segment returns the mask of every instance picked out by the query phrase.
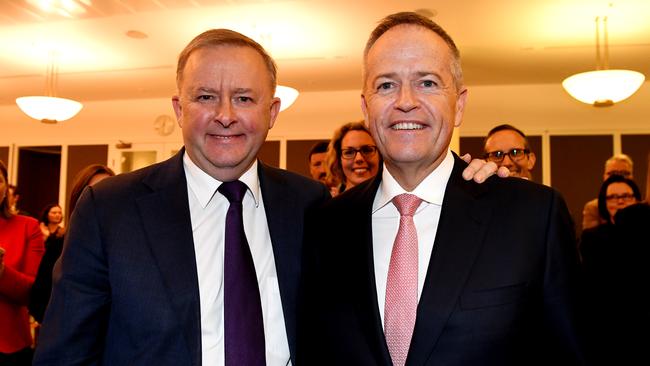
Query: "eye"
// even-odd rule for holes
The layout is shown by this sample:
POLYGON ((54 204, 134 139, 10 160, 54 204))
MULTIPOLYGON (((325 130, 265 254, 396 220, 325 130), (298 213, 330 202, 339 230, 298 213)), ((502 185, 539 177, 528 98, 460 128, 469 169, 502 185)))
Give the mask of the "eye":
POLYGON ((254 100, 250 97, 246 96, 237 96, 236 99, 237 102, 240 103, 249 103, 253 101, 254 100))
POLYGON ((437 83, 431 80, 423 80, 421 83, 422 86, 428 88, 434 87, 437 86, 437 83))
POLYGON ((199 95, 197 98, 198 101, 209 101, 214 99, 214 96, 212 95, 199 95))
POLYGON ((390 90, 392 87, 393 89, 393 83, 389 82, 382 82, 384 83, 380 83, 377 88, 379 90, 390 90))

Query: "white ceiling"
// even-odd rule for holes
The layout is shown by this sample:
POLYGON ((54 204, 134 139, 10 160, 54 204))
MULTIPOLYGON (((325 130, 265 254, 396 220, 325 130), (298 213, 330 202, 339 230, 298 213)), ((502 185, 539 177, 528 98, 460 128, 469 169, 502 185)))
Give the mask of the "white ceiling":
POLYGON ((2 0, 0 4, 0 104, 12 104, 17 96, 43 94, 45 90, 45 72, 49 51, 54 50, 58 55, 59 75, 57 95, 82 101, 116 99, 168 97, 174 93, 176 56, 189 40, 206 29, 223 27, 237 30, 259 41, 277 60, 279 67, 279 82, 306 91, 355 89, 359 87, 361 54, 366 38, 379 19, 392 12, 424 9, 453 36, 461 51, 466 84, 470 85, 559 83, 570 74, 595 69, 595 16, 609 16, 610 68, 626 68, 639 71, 650 77, 650 0, 493 0, 403 1, 302 0, 75 0, 85 12, 71 17, 47 12, 32 4, 48 0, 2 0), (125 36, 130 29, 148 34, 147 39, 136 39, 125 36))

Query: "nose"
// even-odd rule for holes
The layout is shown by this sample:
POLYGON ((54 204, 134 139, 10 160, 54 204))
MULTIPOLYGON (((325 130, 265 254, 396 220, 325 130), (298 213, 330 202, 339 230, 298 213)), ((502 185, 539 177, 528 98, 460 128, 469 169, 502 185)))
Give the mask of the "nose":
POLYGON ((410 86, 406 85, 401 88, 399 93, 397 102, 396 107, 400 110, 404 112, 409 112, 417 107, 417 101, 414 97, 413 92, 410 86))
POLYGON ((356 151, 354 159, 355 164, 356 163, 363 163, 365 162, 365 158, 360 151, 356 151))
POLYGON ((510 158, 510 156, 506 154, 501 162, 497 164, 499 167, 504 166, 509 169, 510 169, 515 166, 515 165, 514 161, 510 158))
POLYGON ((232 105, 229 98, 222 98, 216 107, 215 122, 220 123, 224 127, 229 127, 235 120, 235 116, 232 105))

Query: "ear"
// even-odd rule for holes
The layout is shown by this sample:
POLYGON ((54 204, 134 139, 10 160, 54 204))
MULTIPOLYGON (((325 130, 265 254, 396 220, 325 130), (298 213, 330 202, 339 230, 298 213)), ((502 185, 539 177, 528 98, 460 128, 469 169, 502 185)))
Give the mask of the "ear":
POLYGON ((527 168, 529 171, 533 169, 534 166, 536 161, 536 157, 534 153, 535 152, 530 152, 528 156, 528 159, 527 168))
POLYGON ((462 120, 464 112, 464 110, 467 98, 468 92, 466 88, 463 88, 460 92, 457 97, 456 104, 456 112, 454 122, 454 127, 460 127, 462 120))
POLYGON ((366 100, 364 94, 362 94, 361 93, 360 98, 361 109, 364 116, 365 125, 368 129, 369 127, 369 120, 368 116, 367 105, 366 100))
POLYGON ((269 130, 273 127, 280 110, 281 102, 280 98, 276 97, 274 97, 271 102, 270 109, 270 115, 269 130))
POLYGON ((180 97, 178 96, 173 96, 172 99, 172 104, 177 120, 177 122, 180 128, 182 128, 182 107, 180 101, 180 97))

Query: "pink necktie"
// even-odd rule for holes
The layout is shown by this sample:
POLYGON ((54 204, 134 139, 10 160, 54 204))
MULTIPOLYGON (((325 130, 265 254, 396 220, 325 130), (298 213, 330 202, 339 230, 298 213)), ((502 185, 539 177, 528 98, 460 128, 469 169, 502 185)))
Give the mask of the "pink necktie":
POLYGON ((401 194, 393 198, 393 202, 400 213, 400 222, 399 227, 392 250, 388 274, 384 318, 384 329, 387 344, 394 366, 403 366, 406 360, 416 320, 418 289, 418 242, 416 229, 413 220, 413 216, 421 201, 417 196, 410 194, 401 194))

